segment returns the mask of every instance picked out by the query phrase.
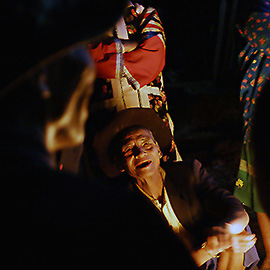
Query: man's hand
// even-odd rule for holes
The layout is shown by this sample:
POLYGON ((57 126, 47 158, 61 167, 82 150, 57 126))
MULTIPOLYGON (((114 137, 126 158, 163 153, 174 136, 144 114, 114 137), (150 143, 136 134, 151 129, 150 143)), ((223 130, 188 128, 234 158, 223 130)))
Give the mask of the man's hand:
POLYGON ((229 248, 232 248, 233 252, 238 253, 243 253, 247 251, 251 248, 253 247, 257 240, 255 234, 251 234, 245 230, 237 234, 232 233, 234 232, 229 224, 225 224, 224 226, 219 226, 213 227, 208 231, 208 235, 206 245, 206 250, 210 251, 210 253, 217 254, 229 248))
POLYGON ((246 252, 256 244, 257 239, 255 234, 250 234, 249 232, 245 231, 242 232, 242 233, 235 235, 232 238, 232 248, 235 253, 244 253, 246 252))

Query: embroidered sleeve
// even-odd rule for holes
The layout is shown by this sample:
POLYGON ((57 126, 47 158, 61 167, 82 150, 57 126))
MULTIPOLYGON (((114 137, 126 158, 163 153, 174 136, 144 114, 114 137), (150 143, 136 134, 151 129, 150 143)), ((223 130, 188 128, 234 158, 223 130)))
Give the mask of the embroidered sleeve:
POLYGON ((148 8, 140 14, 139 25, 137 28, 139 37, 138 37, 140 44, 137 49, 131 52, 124 55, 125 65, 129 72, 135 79, 139 83, 141 87, 148 84, 156 78, 160 73, 163 69, 165 64, 165 35, 161 20, 160 19, 156 10, 152 8, 148 8))
MULTIPOLYGON (((134 50, 122 55, 125 68, 127 73, 137 81, 139 86, 142 87, 153 81, 160 73, 162 71, 165 64, 165 36, 163 27, 156 11, 152 8, 149 8, 136 15, 136 19, 139 24, 134 29, 134 25, 127 25, 130 36, 134 32, 137 40, 140 45, 134 50)), ((108 42, 101 42, 95 46, 90 45, 89 49, 96 63, 97 73, 97 77, 111 79, 116 77, 116 68, 119 56, 119 53, 122 53, 121 47, 122 45, 121 40, 117 39, 112 39, 108 42)))
POLYGON ((98 44, 94 46, 93 45, 89 45, 89 51, 91 54, 96 64, 97 74, 97 78, 104 78, 108 79, 115 78, 116 76, 116 67, 119 56, 122 52, 123 48, 122 47, 121 41, 117 39, 112 39, 109 41, 105 42, 101 42, 98 44))
POLYGON ((164 45, 159 36, 156 36, 148 39, 135 50, 129 53, 124 54, 124 62, 126 67, 130 73, 139 83, 141 87, 148 84, 156 78, 162 70, 165 64, 165 49, 164 45))

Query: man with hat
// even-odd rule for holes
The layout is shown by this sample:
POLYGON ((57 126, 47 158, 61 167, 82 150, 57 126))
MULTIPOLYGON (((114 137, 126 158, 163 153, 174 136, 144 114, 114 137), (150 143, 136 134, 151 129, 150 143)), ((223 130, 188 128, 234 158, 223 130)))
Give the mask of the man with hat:
POLYGON ((55 170, 49 155, 64 147, 71 147, 81 143, 84 138, 84 126, 87 116, 88 101, 92 93, 92 86, 95 76, 95 70, 93 62, 87 51, 86 44, 95 41, 117 21, 126 6, 126 0, 109 1, 69 0, 57 0, 53 1, 41 0, 25 1, 5 1, 0 18, 2 41, 2 68, 0 99, 0 143, 0 166, 2 189, 5 194, 3 198, 2 225, 5 266, 10 269, 88 269, 92 266, 101 269, 117 266, 118 269, 137 268, 143 263, 146 267, 152 266, 156 269, 169 265, 173 269, 187 263, 190 270, 195 268, 187 252, 171 232, 161 218, 147 203, 136 196, 129 196, 125 193, 88 180, 55 170), (153 263, 153 256, 157 254, 145 244, 168 246, 159 262, 153 263), (142 220, 138 207, 146 209, 142 220), (132 262, 131 268, 127 265, 132 262))
POLYGON ((254 267, 258 260, 256 249, 252 248, 256 241, 256 237, 245 230, 249 220, 248 216, 240 202, 227 191, 218 187, 214 180, 208 175, 206 171, 198 161, 186 162, 161 163, 161 156, 169 150, 172 142, 172 136, 169 130, 159 117, 150 109, 134 108, 120 112, 105 129, 96 136, 94 145, 98 155, 101 167, 109 177, 115 177, 120 174, 125 174, 124 179, 130 184, 129 188, 135 193, 150 201, 163 215, 174 232, 185 242, 198 266, 202 265, 207 261, 206 268, 209 269, 211 261, 216 265, 216 256, 220 253, 222 254, 219 261, 219 269, 243 269, 243 265, 249 267, 254 267), (245 260, 242 258, 245 252, 245 260))
MULTIPOLYGON (((108 124, 113 116, 119 111, 129 108, 140 107, 153 109, 174 133, 174 125, 169 113, 166 95, 164 88, 162 72, 165 62, 166 42, 164 28, 157 11, 153 8, 147 5, 143 6, 135 1, 130 1, 124 14, 104 40, 89 45, 89 50, 96 64, 97 70, 97 79, 95 83, 95 90, 91 99, 90 108, 91 112, 86 127, 86 137, 85 144, 90 147, 94 137, 97 132, 102 129, 104 124, 108 124)), ((63 151, 61 156, 60 163, 61 168, 78 172, 80 155, 76 163, 75 149, 63 151)), ((81 165, 85 162, 92 164, 92 172, 88 171, 93 177, 101 178, 105 176, 96 169, 96 156, 92 155, 91 157, 82 156, 81 165)), ((182 159, 174 142, 171 149, 167 154, 163 156, 163 159, 173 161, 182 159)))

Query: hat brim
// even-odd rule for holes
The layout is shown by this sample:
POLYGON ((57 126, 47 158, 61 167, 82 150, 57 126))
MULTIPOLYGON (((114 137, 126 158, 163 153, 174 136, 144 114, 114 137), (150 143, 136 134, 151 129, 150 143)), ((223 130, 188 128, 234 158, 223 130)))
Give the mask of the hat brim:
POLYGON ((102 131, 96 134, 93 147, 94 146, 98 158, 99 164, 101 168, 105 173, 108 177, 112 178, 116 177, 120 175, 120 170, 113 161, 109 153, 109 146, 113 138, 121 131, 129 127, 137 125, 144 127, 148 129, 152 132, 155 139, 157 141, 162 152, 165 154, 170 150, 171 146, 172 139, 172 135, 170 130, 165 124, 162 120, 152 109, 146 108, 131 108, 118 112, 115 118, 111 121, 109 125, 105 127, 102 131))

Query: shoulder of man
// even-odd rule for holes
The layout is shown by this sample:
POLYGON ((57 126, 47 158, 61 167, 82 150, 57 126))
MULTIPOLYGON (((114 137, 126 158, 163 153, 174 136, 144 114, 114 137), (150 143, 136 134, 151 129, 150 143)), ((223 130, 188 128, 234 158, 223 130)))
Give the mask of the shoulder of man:
POLYGON ((187 179, 194 175, 194 160, 184 160, 186 161, 170 162, 166 162, 162 163, 161 167, 165 170, 167 176, 171 177, 172 178, 179 178, 177 179, 183 178, 187 179))
POLYGON ((204 186, 215 188, 217 185, 216 181, 208 174, 204 166, 197 160, 193 159, 194 160, 188 160, 177 162, 167 162, 162 164, 162 168, 166 171, 166 179, 167 183, 172 184, 182 193, 188 192, 189 193, 194 193, 198 189, 204 186))

